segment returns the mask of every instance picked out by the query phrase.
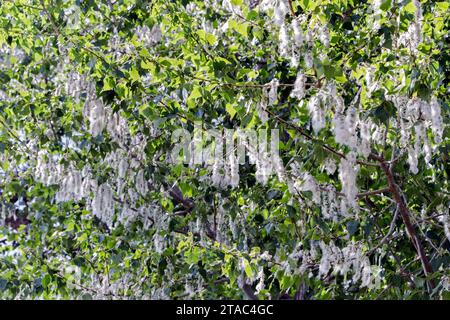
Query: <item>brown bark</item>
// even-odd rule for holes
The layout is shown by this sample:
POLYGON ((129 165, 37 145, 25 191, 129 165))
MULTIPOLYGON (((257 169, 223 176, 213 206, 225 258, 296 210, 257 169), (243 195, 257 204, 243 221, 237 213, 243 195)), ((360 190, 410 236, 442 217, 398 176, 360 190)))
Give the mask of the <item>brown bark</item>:
MULTIPOLYGON (((379 159, 380 161, 380 166, 384 172, 387 178, 390 190, 393 195, 394 199, 397 204, 399 212, 405 225, 407 233, 409 236, 418 255, 422 265, 422 268, 426 277, 427 277, 433 272, 432 267, 410 218, 410 213, 404 198, 401 193, 400 189, 395 181, 392 170, 388 162, 383 159, 379 159)), ((435 284, 432 279, 428 279, 427 282, 430 291, 435 288, 435 284)))

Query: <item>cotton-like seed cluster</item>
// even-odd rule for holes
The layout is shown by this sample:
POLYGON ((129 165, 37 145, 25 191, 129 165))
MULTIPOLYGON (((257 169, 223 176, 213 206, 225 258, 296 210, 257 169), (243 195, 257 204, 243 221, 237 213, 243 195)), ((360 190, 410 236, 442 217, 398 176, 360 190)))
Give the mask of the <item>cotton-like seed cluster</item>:
POLYGON ((259 279, 258 283, 255 288, 256 289, 255 294, 259 294, 261 291, 265 289, 265 279, 264 268, 263 270, 262 266, 258 272, 257 279, 259 279))
POLYGON ((257 181, 263 185, 266 185, 270 176, 272 173, 272 164, 267 153, 263 153, 258 155, 260 156, 257 158, 256 165, 256 169, 255 176, 257 181))
POLYGON ((52 185, 58 185, 64 175, 64 167, 60 163, 60 158, 56 155, 50 155, 43 151, 40 151, 38 155, 36 166, 36 174, 35 176, 37 180, 47 186, 52 185))
MULTIPOLYGON (((107 163, 114 173, 114 179, 111 179, 111 181, 115 180, 115 191, 120 200, 125 200, 126 196, 126 186, 128 177, 134 177, 135 170, 136 168, 132 166, 132 162, 129 158, 127 153, 121 150, 117 150, 106 155, 103 162, 107 163)), ((132 184, 136 186, 136 183, 132 184)))
POLYGON ((260 101, 256 103, 256 110, 260 119, 262 123, 266 123, 269 119, 268 114, 266 110, 267 106, 267 99, 266 97, 262 97, 260 101))
MULTIPOLYGON (((298 192, 311 192, 314 205, 320 208, 323 219, 338 221, 341 218, 349 217, 348 206, 348 201, 346 197, 342 197, 337 191, 334 186, 327 184, 323 185, 319 184, 315 178, 309 172, 304 172, 300 175, 302 179, 295 178, 293 186, 293 193, 298 192)), ((297 173, 294 173, 295 176, 297 173)))
POLYGON ((58 202, 73 201, 71 200, 77 201, 81 200, 85 196, 82 182, 83 182, 81 172, 76 170, 71 170, 66 174, 65 174, 61 181, 59 190, 56 195, 56 201, 58 202))
POLYGON ((73 163, 66 167, 60 163, 60 157, 55 155, 51 156, 42 151, 40 151, 38 156, 35 169, 36 175, 35 173, 36 180, 47 186, 54 185, 58 185, 59 189, 55 197, 56 202, 79 201, 88 196, 92 186, 93 181, 90 177, 86 166, 82 171, 74 169, 73 163))
POLYGON ((328 243, 322 241, 312 241, 309 250, 297 247, 288 255, 288 259, 282 261, 277 253, 275 257, 275 262, 279 262, 282 266, 286 274, 304 274, 309 272, 309 276, 314 277, 310 270, 318 265, 318 271, 317 278, 321 279, 325 278, 330 274, 347 277, 351 274, 351 283, 371 289, 379 288, 381 282, 380 267, 371 265, 369 258, 364 253, 362 244, 356 243, 352 243, 342 248, 337 247, 333 242, 328 243))
POLYGON ((340 273, 343 274, 349 267, 353 272, 352 282, 355 283, 360 282, 361 287, 366 287, 370 289, 374 289, 379 287, 380 283, 380 279, 379 275, 378 268, 373 268, 368 257, 364 255, 364 254, 360 246, 352 244, 342 249, 342 253, 343 259, 339 267, 341 268, 340 273))
POLYGON ((325 25, 324 25, 319 28, 319 38, 322 44, 327 48, 330 46, 330 34, 327 26, 325 25))
POLYGON ((342 192, 344 193, 349 204, 355 209, 357 208, 356 198, 358 191, 356 180, 358 171, 359 171, 359 166, 356 162, 356 157, 355 153, 351 152, 345 156, 347 158, 342 158, 339 167, 339 178, 341 182, 342 186, 342 192))
POLYGON ((67 95, 72 96, 77 103, 80 99, 81 95, 81 93, 89 87, 89 85, 87 81, 85 76, 79 74, 79 73, 72 71, 67 76, 65 91, 67 95))
POLYGON ((313 67, 313 56, 310 49, 305 52, 304 45, 308 45, 309 49, 313 47, 314 36, 316 36, 325 47, 329 47, 330 43, 330 34, 327 25, 321 25, 316 22, 310 21, 307 31, 305 36, 300 24, 306 24, 307 16, 301 15, 297 17, 293 17, 290 23, 286 19, 290 12, 289 3, 287 0, 264 0, 259 6, 263 11, 267 11, 273 10, 273 22, 278 32, 278 49, 280 56, 290 61, 291 67, 296 68, 299 64, 299 56, 303 55, 305 66, 309 69, 313 67))
POLYGON ((158 217, 163 217, 158 206, 152 205, 142 206, 138 209, 134 208, 136 202, 148 192, 148 182, 142 170, 137 170, 137 163, 131 163, 128 157, 123 152, 112 152, 105 157, 104 162, 108 164, 115 173, 108 182, 98 186, 97 180, 92 178, 92 169, 86 165, 81 171, 74 169, 73 163, 66 167, 60 164, 60 156, 50 156, 41 150, 38 157, 36 165, 36 179, 45 185, 58 185, 59 189, 55 197, 56 202, 79 201, 86 198, 88 206, 92 211, 94 215, 111 228, 115 227, 117 223, 128 225, 139 218, 143 223, 145 229, 155 225, 164 226, 164 222, 158 217), (133 188, 126 189, 126 183, 129 177, 133 180, 133 188), (91 191, 94 197, 91 201, 90 197, 91 191), (135 171, 134 175, 128 174, 135 171))
POLYGON ((441 114, 441 106, 436 97, 431 98, 430 107, 430 112, 426 115, 432 118, 431 119, 427 118, 431 123, 431 129, 433 133, 434 137, 434 141, 436 144, 440 144, 442 142, 442 138, 444 129, 444 125, 443 120, 441 114))
POLYGON ((294 97, 300 100, 304 98, 306 93, 306 84, 307 78, 302 72, 298 72, 296 79, 294 83, 294 87, 290 95, 292 97, 294 97))
MULTIPOLYGON (((369 156, 371 152, 372 130, 374 128, 379 131, 380 129, 368 118, 364 120, 360 120, 358 124, 359 131, 359 135, 358 144, 357 150, 359 154, 365 157, 369 156)), ((379 142, 382 139, 378 139, 379 142)))
POLYGON ((364 80, 365 78, 366 88, 366 94, 369 98, 371 96, 372 92, 374 92, 379 87, 379 83, 375 78, 375 68, 372 66, 368 66, 366 69, 365 75, 364 80))
POLYGON ((259 136, 255 133, 249 133, 239 130, 236 143, 233 139, 227 139, 226 146, 226 151, 223 143, 217 143, 215 147, 213 160, 209 167, 211 173, 210 178, 213 185, 221 188, 229 186, 233 188, 239 186, 239 163, 244 155, 248 155, 250 165, 254 163, 256 171, 255 174, 256 181, 264 185, 267 184, 269 177, 276 174, 280 182, 289 182, 287 178, 283 162, 278 153, 278 135, 273 132, 269 142, 267 136, 261 132, 259 136))
POLYGON ((229 185, 233 188, 238 186, 239 184, 239 168, 238 159, 233 149, 233 151, 229 153, 228 157, 229 171, 229 185))
POLYGON ((448 212, 448 208, 444 208, 444 205, 440 205, 437 209, 438 213, 440 214, 439 216, 439 220, 442 224, 444 228, 444 233, 450 242, 450 216, 448 212))
POLYGON ((68 8, 64 10, 64 15, 65 27, 69 29, 79 29, 80 27, 80 17, 82 13, 81 12, 80 7, 76 5, 73 5, 68 8))
POLYGON ((116 112, 114 114, 110 108, 106 108, 107 118, 107 123, 106 128, 111 138, 122 146, 125 146, 127 142, 131 139, 130 133, 126 119, 119 114, 121 113, 116 112))
POLYGON ((164 252, 164 251, 167 246, 167 244, 164 237, 159 233, 157 231, 153 237, 154 247, 156 252, 160 254, 164 252))
POLYGON ((267 94, 266 92, 266 96, 268 100, 268 104, 269 106, 273 105, 277 102, 278 98, 278 91, 279 83, 278 79, 274 78, 269 84, 267 94))
POLYGON ((92 201, 92 211, 95 216, 109 227, 112 227, 113 225, 115 210, 115 203, 114 198, 113 191, 109 184, 105 183, 105 184, 100 185, 94 193, 94 197, 92 201))
POLYGON ((441 107, 437 99, 434 97, 428 102, 419 98, 412 98, 410 99, 405 96, 389 97, 397 109, 399 116, 399 120, 397 124, 400 130, 400 146, 408 151, 408 162, 411 173, 418 174, 418 165, 419 157, 422 153, 425 161, 428 165, 432 159, 433 148, 427 134, 427 128, 433 133, 433 141, 436 145, 441 144, 444 127, 443 120, 441 114, 441 107))
POLYGON ((120 35, 118 30, 115 26, 108 41, 108 49, 114 60, 118 60, 124 56, 124 55, 133 53, 135 51, 135 47, 131 44, 123 39, 120 35))
POLYGON ((332 158, 327 158, 324 162, 323 166, 328 175, 333 175, 336 171, 337 168, 336 163, 332 158))
POLYGON ((372 29, 375 33, 376 32, 380 29, 380 20, 382 16, 382 12, 381 8, 382 0, 374 0, 371 7, 372 7, 373 14, 370 16, 369 16, 371 20, 370 22, 372 23, 372 29))
POLYGON ((224 153, 224 147, 223 143, 217 144, 214 153, 213 163, 210 167, 211 171, 211 181, 216 187, 223 188, 229 186, 233 188, 237 187, 239 184, 239 160, 236 152, 234 143, 231 139, 227 141, 232 145, 228 145, 224 153))
POLYGON ((135 33, 138 41, 143 43, 146 47, 149 47, 161 41, 162 37, 162 34, 161 29, 158 25, 154 25, 151 29, 147 26, 140 26, 136 27, 135 33))
POLYGON ((76 72, 72 71, 68 74, 66 81, 66 86, 65 90, 68 95, 74 98, 75 102, 80 102, 83 93, 86 97, 84 103, 83 115, 89 121, 88 132, 95 137, 102 133, 104 129, 107 129, 110 136, 115 142, 125 145, 130 137, 129 131, 126 120, 118 113, 113 113, 109 107, 104 105, 102 101, 96 97, 95 84, 84 76, 76 72))
POLYGON ((223 177, 223 159, 219 157, 215 157, 214 162, 211 169, 211 180, 213 185, 217 187, 225 187, 225 185, 223 177))
MULTIPOLYGON (((337 197, 335 188, 332 186, 328 186, 327 190, 321 190, 321 213, 324 219, 338 221, 338 217, 341 212, 340 211, 340 205, 339 201, 337 197)), ((346 212, 343 214, 346 215, 346 212)))
POLYGON ((14 215, 15 215, 14 210, 11 210, 8 205, 1 203, 3 204, 0 204, 1 209, 0 210, 0 226, 3 226, 6 219, 14 215))
POLYGON ((21 62, 26 58, 26 54, 23 50, 18 47, 13 48, 9 46, 5 45, 1 45, 0 48, 0 70, 3 70, 11 68, 12 64, 11 62, 13 57, 14 59, 16 64, 21 62))
POLYGON ((229 229, 231 233, 232 237, 232 238, 234 241, 238 239, 239 235, 239 231, 236 223, 231 215, 229 215, 228 219, 229 229))
MULTIPOLYGON (((142 133, 131 134, 127 124, 127 120, 117 112, 115 113, 96 96, 95 83, 89 80, 86 75, 80 74, 74 71, 69 72, 62 62, 57 65, 58 77, 55 81, 57 95, 66 95, 72 98, 75 103, 84 103, 83 116, 88 120, 84 130, 95 136, 99 135, 106 129, 110 138, 119 145, 117 151, 106 156, 103 162, 112 169, 112 173, 106 182, 99 186, 96 179, 94 179, 95 173, 87 166, 81 170, 76 169, 72 162, 65 166, 62 155, 53 155, 39 150, 35 165, 35 179, 47 186, 55 185, 59 188, 55 196, 56 203, 72 201, 78 201, 85 199, 88 207, 98 218, 110 227, 114 227, 118 223, 128 224, 139 218, 144 223, 144 228, 148 228, 154 224, 162 225, 161 219, 154 218, 158 211, 158 207, 153 205, 137 208, 136 204, 139 200, 140 195, 145 196, 148 190, 144 172, 138 169, 145 156, 146 138, 142 133), (91 201, 91 193, 94 197, 91 201)), ((63 136, 61 140, 63 144, 63 149, 69 148, 75 150, 80 147, 72 138, 63 136)), ((25 141, 29 141, 26 147, 35 150, 32 139, 20 136, 25 141)), ((156 133, 152 123, 147 123, 151 136, 156 133)), ((52 131, 48 130, 48 137, 55 139, 52 131)))
POLYGON ((265 10, 272 9, 273 7, 274 13, 274 23, 279 26, 283 25, 285 21, 286 17, 289 12, 289 7, 288 0, 279 0, 275 1, 269 0, 263 0, 261 4, 261 9, 265 10))
POLYGON ((228 225, 228 220, 226 220, 226 213, 224 209, 222 204, 219 204, 217 208, 216 221, 216 241, 219 243, 225 243, 227 246, 227 237, 226 233, 228 225))
POLYGON ((146 194, 148 191, 148 182, 145 177, 144 172, 145 171, 141 169, 136 173, 135 180, 135 187, 137 191, 138 192, 142 195, 146 195, 146 194))
POLYGON ((407 31, 400 35, 398 42, 403 45, 410 50, 411 54, 417 54, 419 45, 422 41, 422 20, 423 20, 421 4, 419 0, 413 0, 415 7, 414 21, 410 24, 407 31))
MULTIPOLYGON (((335 85, 332 83, 328 83, 325 87, 319 90, 316 95, 312 96, 308 102, 307 107, 311 120, 311 124, 313 131, 317 134, 321 129, 325 128, 326 124, 326 117, 327 113, 332 105, 336 104, 337 105, 341 103, 338 95, 337 94, 335 85)), ((293 90, 295 93, 295 84, 293 90)), ((303 82, 304 80, 300 80, 303 82)))
POLYGON ((285 58, 289 58, 289 47, 290 49, 289 42, 289 38, 287 28, 285 24, 282 24, 280 28, 279 35, 279 52, 280 56, 285 58))
POLYGON ((319 204, 321 203, 321 198, 320 187, 316 180, 315 179, 310 173, 307 172, 303 174, 303 178, 301 183, 300 186, 296 185, 300 191, 307 192, 311 192, 312 194, 312 199, 314 203, 319 204))
POLYGON ((336 112, 333 121, 333 125, 335 141, 340 144, 348 146, 353 149, 356 149, 357 146, 356 129, 358 122, 358 114, 357 109, 353 107, 349 107, 346 111, 346 113, 340 113, 336 112))
POLYGON ((318 95, 311 97, 309 101, 307 106, 311 119, 311 123, 313 130, 316 134, 322 129, 326 126, 325 112, 322 107, 321 102, 318 96, 316 96, 318 95))
POLYGON ((298 19, 293 19, 292 23, 291 24, 293 32, 294 38, 294 42, 297 47, 301 47, 303 45, 304 41, 304 36, 298 19))
POLYGON ((310 69, 312 68, 314 64, 313 63, 313 57, 311 51, 306 51, 304 54, 303 58, 304 58, 305 67, 308 69, 310 69))
MULTIPOLYGON (((274 152, 272 152, 271 159, 272 167, 272 169, 276 174, 279 182, 286 183, 289 185, 288 186, 292 183, 287 174, 283 161, 279 155, 274 152)), ((272 145, 271 150, 278 150, 277 147, 273 146, 272 145)))
POLYGON ((219 158, 215 159, 212 168, 212 175, 211 177, 213 184, 219 187, 231 186, 233 189, 239 185, 239 168, 238 159, 234 151, 227 154, 224 160, 219 158))
POLYGON ((184 299, 193 299, 191 298, 195 297, 197 291, 191 282, 186 279, 184 289, 185 287, 185 294, 184 299))
POLYGON ((280 82, 275 78, 267 84, 263 90, 263 95, 260 100, 256 103, 256 111, 258 114, 258 116, 262 123, 266 123, 269 119, 269 116, 266 108, 275 104, 278 100, 278 89, 280 82))
POLYGON ((89 116, 89 133, 94 136, 97 136, 102 133, 106 126, 106 112, 102 102, 100 100, 96 100, 94 101, 90 101, 91 104, 89 108, 90 109, 89 116))
POLYGON ((248 140, 244 137, 241 141, 249 154, 250 163, 254 163, 256 168, 255 177, 257 181, 263 185, 266 185, 270 176, 276 172, 280 180, 280 181, 284 181, 285 171, 283 164, 277 153, 276 147, 271 143, 271 147, 270 154, 267 145, 267 141, 263 140, 256 144, 255 141, 248 140))
POLYGON ((374 123, 370 118, 362 119, 360 118, 358 109, 353 106, 349 106, 347 110, 335 111, 335 112, 332 122, 335 141, 340 144, 347 146, 353 151, 364 157, 370 156, 372 141, 380 141, 383 137, 383 132, 382 128, 374 123))

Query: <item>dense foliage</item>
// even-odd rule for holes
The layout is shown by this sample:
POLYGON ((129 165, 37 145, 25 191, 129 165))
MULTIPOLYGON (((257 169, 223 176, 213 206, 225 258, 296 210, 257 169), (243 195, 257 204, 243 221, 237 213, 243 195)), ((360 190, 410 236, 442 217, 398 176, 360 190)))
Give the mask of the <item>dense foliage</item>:
POLYGON ((420 0, 314 0, 152 0, 5 0, 0 2, 0 298, 147 299, 227 298, 272 299, 448 299, 450 287, 449 143, 450 1, 420 0), (173 153, 183 136, 194 135, 191 145, 209 145, 205 136, 192 134, 196 131, 279 129, 279 155, 265 158, 251 142, 244 145, 253 160, 238 164, 234 149, 211 163, 184 163, 177 161, 187 152, 173 153))

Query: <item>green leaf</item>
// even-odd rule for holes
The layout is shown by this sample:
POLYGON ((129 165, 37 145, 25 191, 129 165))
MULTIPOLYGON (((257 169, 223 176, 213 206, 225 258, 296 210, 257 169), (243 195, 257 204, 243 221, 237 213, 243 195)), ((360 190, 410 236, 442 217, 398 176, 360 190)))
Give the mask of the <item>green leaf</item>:
POLYGON ((130 72, 130 77, 133 83, 134 82, 140 81, 141 78, 140 77, 139 73, 135 67, 133 67, 130 72))
POLYGON ((447 12, 447 14, 450 7, 450 2, 446 1, 447 2, 437 2, 436 5, 440 10, 440 11, 445 12, 447 12))
POLYGON ((114 78, 108 76, 108 77, 105 78, 103 82, 103 87, 102 91, 107 91, 112 90, 115 86, 115 82, 114 78))
POLYGON ((244 270, 248 278, 252 279, 253 277, 253 271, 249 262, 247 259, 243 258, 243 262, 244 270))
POLYGON ((232 19, 231 18, 228 22, 230 28, 231 28, 243 36, 246 37, 248 36, 248 32, 249 22, 244 22, 242 23, 232 19))
POLYGON ((198 30, 197 33, 202 41, 202 42, 206 43, 210 45, 214 45, 216 41, 216 37, 214 35, 203 30, 198 30))
POLYGON ((392 0, 386 0, 382 1, 382 2, 380 6, 380 9, 384 11, 388 11, 390 9, 392 0))
POLYGON ((41 283, 44 288, 47 288, 51 282, 52 281, 52 277, 48 274, 47 274, 42 278, 41 283))
POLYGON ((228 103, 226 105, 226 109, 229 114, 231 119, 233 119, 236 113, 236 111, 232 104, 228 103))
POLYGON ((200 87, 195 85, 187 99, 187 106, 188 104, 189 108, 193 108, 196 106, 195 102, 197 99, 202 97, 202 93, 200 87))

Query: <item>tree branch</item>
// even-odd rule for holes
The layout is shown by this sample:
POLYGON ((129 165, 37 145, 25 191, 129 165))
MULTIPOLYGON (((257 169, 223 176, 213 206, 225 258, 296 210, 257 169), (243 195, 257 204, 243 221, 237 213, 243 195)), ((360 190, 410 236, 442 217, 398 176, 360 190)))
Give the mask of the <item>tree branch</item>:
MULTIPOLYGON (((416 231, 411 221, 410 213, 405 200, 400 189, 396 183, 391 169, 389 163, 385 161, 382 157, 379 157, 380 161, 380 166, 384 172, 387 178, 390 190, 392 192, 395 202, 397 203, 398 209, 406 228, 406 230, 416 250, 422 265, 422 268, 426 277, 433 273, 432 267, 423 247, 418 236, 416 231)), ((430 291, 435 288, 435 284, 432 278, 427 280, 428 287, 430 291)))
POLYGON ((291 14, 294 18, 296 16, 295 13, 293 6, 292 0, 288 0, 289 6, 291 13, 291 14))
MULTIPOLYGON (((338 151, 327 145, 322 141, 315 138, 306 132, 300 127, 283 119, 275 114, 269 110, 265 109, 265 111, 269 114, 277 121, 295 130, 309 140, 321 143, 323 149, 343 159, 346 159, 346 155, 339 151, 338 151)), ((379 167, 379 163, 373 163, 360 160, 356 160, 357 163, 362 165, 379 167)))
POLYGON ((308 288, 308 286, 303 282, 301 282, 294 296, 294 300, 306 300, 306 295, 308 288))
POLYGON ((369 255, 370 255, 374 252, 390 239, 390 238, 394 231, 396 222, 398 217, 398 215, 399 211, 398 206, 395 211, 394 216, 391 222, 388 233, 386 234, 378 244, 369 251, 369 255))
MULTIPOLYGON (((384 193, 390 192, 390 188, 388 187, 384 188, 383 188, 375 190, 363 192, 357 194, 356 197, 360 198, 368 196, 376 195, 384 193)), ((328 191, 330 190, 325 187, 319 186, 319 189, 323 191, 328 191)), ((339 196, 344 196, 346 195, 342 192, 340 192, 336 191, 335 194, 339 196)))
POLYGON ((244 284, 242 288, 242 289, 244 293, 247 297, 248 299, 253 300, 259 300, 258 298, 253 291, 253 290, 250 285, 246 284, 244 284))

